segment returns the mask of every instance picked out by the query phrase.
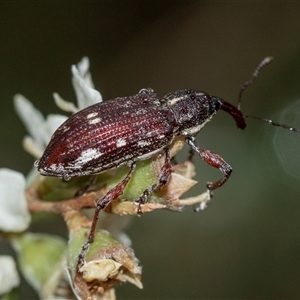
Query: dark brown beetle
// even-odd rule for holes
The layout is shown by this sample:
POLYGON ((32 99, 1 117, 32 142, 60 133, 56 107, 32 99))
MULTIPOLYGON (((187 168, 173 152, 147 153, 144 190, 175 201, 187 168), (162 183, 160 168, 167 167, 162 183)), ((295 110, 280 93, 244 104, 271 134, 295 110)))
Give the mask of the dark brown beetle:
POLYGON ((200 155, 204 160, 215 167, 220 168, 226 177, 211 186, 212 190, 222 185, 228 177, 231 169, 222 159, 207 151, 198 149, 193 142, 194 137, 200 130, 215 114, 217 110, 222 109, 230 113, 234 118, 239 128, 244 129, 246 125, 242 113, 235 107, 221 99, 195 90, 182 90, 166 95, 161 101, 152 89, 143 89, 136 95, 114 99, 92 105, 73 115, 56 130, 42 157, 37 164, 38 171, 43 175, 60 177, 66 179, 80 176, 97 174, 110 169, 118 167, 124 164, 132 164, 136 161, 146 159, 160 152, 165 151, 177 135, 185 136, 187 141, 200 155))

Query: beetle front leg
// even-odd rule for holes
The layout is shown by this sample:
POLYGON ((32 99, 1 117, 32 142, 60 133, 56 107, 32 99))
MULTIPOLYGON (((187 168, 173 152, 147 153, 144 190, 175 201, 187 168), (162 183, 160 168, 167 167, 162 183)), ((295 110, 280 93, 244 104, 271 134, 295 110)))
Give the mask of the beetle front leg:
POLYGON ((159 178, 158 183, 153 185, 144 191, 141 197, 136 201, 138 204, 138 209, 137 213, 142 215, 141 205, 145 203, 147 199, 147 197, 155 191, 163 187, 168 181, 170 175, 172 171, 172 167, 169 148, 164 148, 165 154, 165 161, 163 166, 162 167, 159 178))
POLYGON ((94 240, 95 233, 100 211, 106 207, 114 200, 118 198, 123 192, 130 179, 131 178, 136 166, 136 162, 133 162, 130 167, 130 169, 128 173, 124 179, 117 185, 107 192, 107 194, 97 200, 96 207, 93 218, 89 235, 87 240, 82 247, 80 252, 78 256, 77 267, 77 272, 79 272, 79 270, 84 264, 86 252, 91 244, 94 240))
POLYGON ((220 187, 227 181, 231 174, 232 170, 231 166, 220 156, 217 154, 208 150, 202 149, 198 147, 194 144, 193 139, 189 137, 190 138, 186 138, 186 142, 190 145, 195 152, 197 152, 204 161, 211 166, 215 168, 218 168, 224 175, 220 180, 213 183, 207 183, 207 187, 210 192, 220 187))

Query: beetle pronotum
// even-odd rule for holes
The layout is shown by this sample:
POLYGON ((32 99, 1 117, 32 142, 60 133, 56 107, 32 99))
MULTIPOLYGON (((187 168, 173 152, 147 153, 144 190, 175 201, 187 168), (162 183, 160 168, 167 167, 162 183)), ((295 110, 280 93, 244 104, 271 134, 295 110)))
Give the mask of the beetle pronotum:
MULTIPOLYGON (((79 270, 84 261, 86 251, 94 238, 99 212, 120 196, 130 179, 136 167, 136 161, 147 159, 155 155, 164 153, 165 160, 157 183, 145 190, 137 201, 139 206, 146 201, 147 196, 167 183, 172 170, 169 147, 176 136, 183 136, 186 142, 205 162, 221 171, 223 176, 220 180, 206 185, 210 192, 223 185, 228 179, 232 171, 231 167, 220 155, 198 147, 195 143, 195 137, 205 124, 210 121, 219 109, 223 110, 231 115, 235 121, 238 128, 242 129, 246 127, 245 117, 255 117, 243 115, 240 109, 240 101, 242 94, 246 87, 253 83, 262 67, 269 63, 272 58, 268 57, 261 62, 250 79, 240 88, 239 103, 236 107, 220 98, 201 91, 193 90, 181 90, 168 94, 160 99, 152 89, 143 89, 136 95, 121 97, 92 105, 73 115, 60 126, 53 135, 41 159, 34 164, 42 175, 60 177, 67 180, 73 177, 97 174, 127 164, 130 168, 125 178, 105 195, 97 201, 95 212, 88 240, 83 246, 78 261, 77 270, 79 270)), ((266 119, 261 119, 271 124, 299 132, 299 130, 286 125, 282 125, 266 119)))

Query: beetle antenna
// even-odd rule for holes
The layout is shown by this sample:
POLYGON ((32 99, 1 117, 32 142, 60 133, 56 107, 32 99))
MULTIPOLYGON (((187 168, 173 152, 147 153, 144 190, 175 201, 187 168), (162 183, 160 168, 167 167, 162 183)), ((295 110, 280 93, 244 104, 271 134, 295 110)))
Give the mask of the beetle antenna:
POLYGON ((291 125, 282 124, 275 122, 269 119, 262 118, 254 116, 246 115, 244 115, 244 117, 249 118, 255 119, 266 122, 267 123, 271 125, 281 127, 290 131, 300 133, 300 129, 290 126, 291 125))
POLYGON ((274 58, 270 56, 271 57, 268 57, 264 58, 256 68, 253 73, 251 78, 242 85, 240 87, 238 101, 238 106, 237 106, 240 111, 241 107, 241 100, 243 93, 247 87, 251 85, 255 80, 258 76, 262 68, 271 62, 274 58))
MULTIPOLYGON (((251 78, 242 85, 240 87, 238 101, 238 105, 237 107, 239 111, 241 108, 241 100, 243 93, 247 87, 249 87, 255 80, 258 76, 263 67, 264 67, 271 62, 274 58, 272 57, 265 57, 256 68, 253 73, 251 78)), ((269 119, 262 118, 255 116, 247 115, 243 115, 243 117, 248 118, 250 118, 262 121, 267 123, 271 125, 281 127, 290 131, 300 133, 300 129, 290 126, 291 125, 282 124, 275 122, 269 119)))

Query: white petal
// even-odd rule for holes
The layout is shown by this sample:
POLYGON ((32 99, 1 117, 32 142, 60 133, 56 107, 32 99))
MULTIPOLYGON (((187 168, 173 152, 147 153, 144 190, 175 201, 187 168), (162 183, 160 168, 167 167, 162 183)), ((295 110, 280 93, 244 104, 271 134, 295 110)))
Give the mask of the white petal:
POLYGON ((25 136, 23 139, 23 147, 25 151, 37 159, 41 157, 44 151, 44 147, 38 147, 38 146, 33 139, 29 136, 25 136))
POLYGON ((72 71, 73 76, 72 80, 75 91, 77 97, 78 105, 79 110, 91 105, 102 101, 102 97, 100 93, 96 90, 90 87, 81 76, 78 70, 74 64, 71 69, 72 71))
POLYGON ((1 281, 0 288, 0 295, 3 294, 10 292, 13 288, 19 285, 20 281, 18 273, 16 267, 15 262, 12 257, 4 255, 0 256, 0 283, 1 281))
POLYGON ((2 168, 4 169, 0 169, 0 230, 8 232, 16 232, 23 231, 29 226, 30 220, 30 215, 27 208, 27 205, 24 193, 25 193, 25 180, 24 176, 20 173, 15 171, 2 168))
POLYGON ((44 147, 43 143, 44 137, 44 131, 43 126, 44 122, 44 118, 40 111, 35 108, 30 101, 23 96, 19 94, 18 94, 14 96, 14 102, 16 111, 20 117, 24 124, 27 130, 30 134, 38 147, 43 149, 44 147))
POLYGON ((77 65, 78 70, 82 78, 84 79, 88 86, 91 86, 89 87, 94 88, 94 84, 93 84, 91 75, 89 71, 90 62, 88 57, 83 57, 82 59, 77 65))
POLYGON ((68 112, 76 113, 78 110, 78 109, 74 104, 74 103, 67 101, 60 97, 58 93, 53 93, 53 95, 56 105, 62 110, 68 112))

